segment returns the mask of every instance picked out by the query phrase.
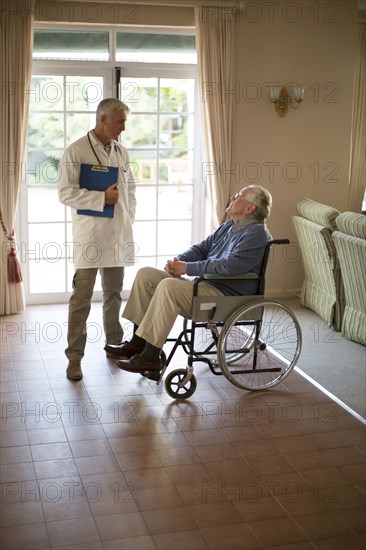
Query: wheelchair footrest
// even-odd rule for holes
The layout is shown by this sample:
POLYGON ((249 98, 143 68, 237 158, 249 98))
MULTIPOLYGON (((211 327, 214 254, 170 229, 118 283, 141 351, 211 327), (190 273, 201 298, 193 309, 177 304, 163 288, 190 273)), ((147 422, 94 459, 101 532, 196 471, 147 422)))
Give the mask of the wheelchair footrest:
POLYGON ((150 379, 150 380, 159 381, 161 374, 161 372, 159 371, 146 371, 143 373, 141 373, 144 377, 150 379))

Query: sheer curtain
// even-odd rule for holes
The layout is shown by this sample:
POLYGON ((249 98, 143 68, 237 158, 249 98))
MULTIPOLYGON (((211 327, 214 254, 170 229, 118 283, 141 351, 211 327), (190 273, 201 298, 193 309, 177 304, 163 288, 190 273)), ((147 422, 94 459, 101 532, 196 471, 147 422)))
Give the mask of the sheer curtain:
POLYGON ((198 58, 198 71, 201 94, 201 101, 202 131, 205 161, 202 170, 202 175, 207 184, 211 203, 213 220, 216 225, 222 222, 225 216, 225 211, 230 195, 230 182, 228 175, 231 169, 232 129, 232 122, 233 103, 235 96, 235 54, 234 50, 235 26, 235 8, 230 9, 217 7, 213 10, 203 7, 195 8, 195 18, 198 58))
POLYGON ((348 199, 348 210, 355 212, 361 212, 361 206, 365 196, 366 190, 366 105, 365 101, 366 93, 366 23, 358 23, 358 29, 357 50, 355 68, 354 93, 352 129, 351 163, 350 172, 350 183, 348 199))
POLYGON ((13 0, 9 2, 1 3, 0 8, 1 19, 0 24, 0 52, 1 61, 0 66, 2 98, 1 107, 1 136, 0 159, 1 172, 0 185, 0 241, 1 251, 0 274, 0 315, 16 313, 24 309, 24 301, 22 280, 19 263, 16 254, 17 249, 14 232, 14 225, 19 194, 23 157, 25 149, 28 118, 28 91, 30 87, 33 32, 34 0, 13 0))

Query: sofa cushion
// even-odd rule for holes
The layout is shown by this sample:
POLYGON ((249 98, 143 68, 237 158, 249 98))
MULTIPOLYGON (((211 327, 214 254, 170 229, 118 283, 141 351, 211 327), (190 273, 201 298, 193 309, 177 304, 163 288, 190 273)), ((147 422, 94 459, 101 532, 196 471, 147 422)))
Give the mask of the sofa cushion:
POLYGON ((356 237, 363 239, 366 239, 366 215, 362 214, 358 214, 353 212, 344 212, 339 215, 336 219, 337 228, 340 232, 356 237))
POLYGON ((296 206, 299 215, 307 219, 324 227, 328 228, 332 231, 336 229, 336 224, 335 220, 340 213, 337 209, 334 208, 307 198, 303 198, 296 206))

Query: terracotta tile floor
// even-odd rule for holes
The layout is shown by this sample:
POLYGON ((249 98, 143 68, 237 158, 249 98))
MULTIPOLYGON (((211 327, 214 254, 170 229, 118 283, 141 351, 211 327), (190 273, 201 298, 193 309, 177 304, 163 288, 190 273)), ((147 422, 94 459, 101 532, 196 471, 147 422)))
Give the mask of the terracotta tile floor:
MULTIPOLYGON (((65 378, 66 360, 63 353, 66 335, 67 306, 28 307, 25 313, 2 318, 1 351, 1 550, 54 549, 153 550, 254 549, 364 549, 366 528, 365 425, 295 371, 277 388, 261 393, 248 393, 237 388, 221 377, 214 377, 204 365, 196 367, 198 390, 188 401, 172 401, 162 386, 140 376, 121 371, 104 355, 102 335, 99 326, 100 306, 93 305, 87 350, 83 363, 84 378, 82 382, 71 382, 65 378)), ((178 357, 173 367, 184 366, 184 360, 178 357)))

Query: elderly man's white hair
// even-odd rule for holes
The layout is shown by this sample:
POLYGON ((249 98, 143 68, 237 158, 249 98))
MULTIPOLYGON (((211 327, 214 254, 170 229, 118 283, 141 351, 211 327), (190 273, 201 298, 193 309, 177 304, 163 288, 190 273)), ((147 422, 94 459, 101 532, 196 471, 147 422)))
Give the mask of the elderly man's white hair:
POLYGON ((124 103, 120 100, 116 98, 106 98, 100 102, 97 108, 96 115, 98 121, 104 115, 111 117, 116 111, 121 110, 125 112, 126 114, 130 112, 130 108, 124 103))
POLYGON ((259 185, 251 185, 246 188, 250 190, 249 191, 246 196, 247 200, 256 206, 256 208, 253 214, 253 217, 262 223, 269 217, 271 209, 272 203, 272 197, 268 190, 263 187, 259 185))

